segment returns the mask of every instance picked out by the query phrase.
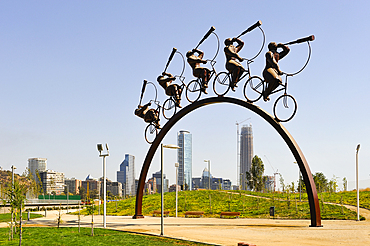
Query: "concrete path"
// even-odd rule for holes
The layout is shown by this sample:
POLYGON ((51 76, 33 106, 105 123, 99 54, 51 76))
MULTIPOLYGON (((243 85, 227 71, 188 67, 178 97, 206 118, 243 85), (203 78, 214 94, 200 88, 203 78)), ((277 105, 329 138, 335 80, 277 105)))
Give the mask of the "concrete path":
MULTIPOLYGON (((317 228, 309 227, 310 220, 288 220, 266 219, 231 219, 209 218, 182 218, 166 217, 164 220, 164 235, 170 237, 203 242, 220 245, 237 245, 238 242, 245 242, 252 243, 259 246, 268 245, 332 245, 370 245, 370 219, 358 222, 359 221, 326 220, 322 221, 323 227, 317 228)), ((128 231, 160 235, 160 217, 146 217, 143 219, 133 219, 127 216, 107 216, 107 228, 128 231)), ((57 226, 55 221, 58 211, 47 211, 47 217, 35 219, 30 221, 26 221, 26 226, 57 226)), ((62 226, 77 226, 77 216, 66 214, 64 210, 62 219, 65 223, 62 226)), ((91 216, 82 216, 81 226, 87 227, 91 226, 91 216)), ((102 216, 94 216, 94 221, 95 227, 103 227, 102 223, 103 219, 102 216)), ((370 217, 370 212, 362 209, 361 214, 365 217, 370 217)), ((0 223, 0 227, 6 227, 7 223, 0 223)))

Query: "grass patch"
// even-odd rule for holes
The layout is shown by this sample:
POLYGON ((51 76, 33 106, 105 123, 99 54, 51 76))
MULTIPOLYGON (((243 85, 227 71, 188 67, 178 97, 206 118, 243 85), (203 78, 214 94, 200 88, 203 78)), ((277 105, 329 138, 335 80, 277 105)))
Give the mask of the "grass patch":
MULTIPOLYGON (((269 214, 269 207, 275 206, 275 218, 300 219, 310 219, 310 213, 308 201, 299 202, 298 197, 289 196, 281 197, 279 201, 276 196, 266 197, 268 199, 245 196, 242 192, 233 194, 223 191, 216 191, 200 190, 198 191, 183 191, 178 193, 178 215, 183 218, 186 211, 204 211, 204 217, 219 217, 221 212, 231 211, 232 212, 241 212, 240 218, 271 218, 269 214)), ((322 219, 345 219, 356 220, 356 212, 350 210, 340 206, 325 204, 321 208, 321 215, 322 219)), ((134 216, 135 203, 136 199, 132 198, 116 202, 107 203, 107 215, 134 216)), ((151 216, 154 210, 160 210, 160 194, 147 195, 143 197, 143 215, 147 216, 151 216)), ((175 192, 164 194, 164 209, 170 211, 170 216, 175 216, 175 192)), ((267 193, 257 193, 254 195, 264 195, 267 193)), ((87 214, 83 210, 81 214, 87 214)))
MULTIPOLYGON (((96 245, 168 245, 204 245, 206 244, 196 243, 180 240, 170 239, 153 236, 150 236, 112 230, 99 228, 94 228, 94 235, 92 238, 90 228, 81 228, 81 232, 79 233, 77 228, 63 227, 65 228, 41 227, 24 227, 22 237, 22 244, 25 245, 35 246, 64 245, 87 245, 91 246, 96 245)), ((9 228, 0 228, 0 245, 19 245, 18 235, 16 235, 13 241, 8 241, 9 228)))
MULTIPOLYGON (((7 213, 3 214, 0 214, 0 222, 10 222, 11 220, 11 213, 7 213)), ((39 217, 43 217, 42 215, 38 214, 30 213, 30 219, 39 218, 39 217)), ((22 220, 27 220, 28 213, 22 213, 22 220)), ((19 220, 19 216, 17 216, 17 220, 19 220)))

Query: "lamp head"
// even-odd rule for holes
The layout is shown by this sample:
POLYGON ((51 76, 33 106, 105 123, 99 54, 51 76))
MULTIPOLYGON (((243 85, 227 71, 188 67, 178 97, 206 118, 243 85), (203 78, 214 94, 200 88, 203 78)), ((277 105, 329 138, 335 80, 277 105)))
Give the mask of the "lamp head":
POLYGON ((360 148, 360 144, 358 144, 356 150, 358 152, 360 148))
POLYGON ((179 167, 179 163, 175 163, 175 167, 179 167))
POLYGON ((100 153, 103 151, 103 147, 102 144, 97 144, 97 148, 100 153))

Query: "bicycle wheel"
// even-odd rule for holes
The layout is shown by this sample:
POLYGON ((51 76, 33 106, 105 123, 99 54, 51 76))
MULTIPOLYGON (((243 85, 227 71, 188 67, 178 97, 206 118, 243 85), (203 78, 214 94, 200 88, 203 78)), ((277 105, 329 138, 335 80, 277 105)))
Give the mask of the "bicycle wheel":
POLYGON ((243 91, 244 95, 247 100, 247 101, 252 103, 258 101, 262 96, 262 94, 264 90, 264 85, 263 81, 260 77, 256 76, 252 76, 254 77, 249 78, 245 84, 244 87, 243 91))
POLYGON ((187 85, 186 92, 186 97, 189 102, 192 103, 196 101, 200 98, 201 92, 201 85, 197 80, 193 80, 187 85))
POLYGON ((213 89, 216 95, 220 96, 224 96, 229 90, 230 88, 230 84, 231 80, 230 75, 226 72, 220 72, 215 78, 213 84, 213 89))
POLYGON ((150 144, 154 141, 158 133, 158 130, 153 123, 151 123, 146 127, 145 132, 145 140, 150 144))
POLYGON ((172 98, 168 98, 164 103, 163 106, 163 110, 162 110, 164 118, 166 118, 168 120, 175 114, 177 109, 175 103, 175 102, 172 98))
POLYGON ((275 101, 273 110, 275 118, 279 121, 282 122, 286 122, 292 119, 296 113, 297 109, 297 105, 296 101, 293 96, 287 94, 283 94, 285 95, 282 95, 275 101))

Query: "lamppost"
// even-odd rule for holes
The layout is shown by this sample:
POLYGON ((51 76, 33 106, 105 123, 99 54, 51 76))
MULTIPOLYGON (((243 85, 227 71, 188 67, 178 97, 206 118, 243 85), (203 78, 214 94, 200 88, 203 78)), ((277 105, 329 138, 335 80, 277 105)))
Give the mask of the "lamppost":
POLYGON ((357 221, 361 220, 360 219, 359 208, 359 187, 358 170, 358 153, 360 148, 360 144, 358 144, 356 150, 356 182, 357 198, 357 221))
POLYGON ((179 163, 175 163, 176 171, 176 183, 175 187, 176 191, 176 219, 178 215, 178 171, 179 163))
POLYGON ((103 207, 103 225, 105 229, 106 227, 106 164, 105 157, 109 156, 109 150, 107 142, 106 145, 106 149, 107 153, 106 154, 102 154, 103 148, 102 144, 97 144, 97 148, 99 152, 99 157, 103 157, 103 193, 104 204, 103 207))
POLYGON ((164 226, 164 189, 164 184, 163 167, 163 150, 164 148, 175 149, 180 149, 180 147, 176 145, 171 144, 167 145, 165 145, 161 144, 161 234, 159 235, 163 236, 164 226))
MULTIPOLYGON (((13 208, 12 206, 11 219, 11 237, 13 240, 13 221, 14 213, 13 208)), ((13 165, 11 166, 12 172, 12 192, 14 192, 14 170, 17 168, 13 165)))
POLYGON ((210 160, 204 160, 204 162, 208 162, 208 166, 209 178, 209 190, 211 190, 211 179, 210 164, 210 160))

